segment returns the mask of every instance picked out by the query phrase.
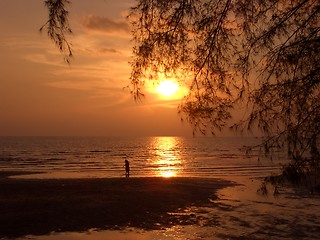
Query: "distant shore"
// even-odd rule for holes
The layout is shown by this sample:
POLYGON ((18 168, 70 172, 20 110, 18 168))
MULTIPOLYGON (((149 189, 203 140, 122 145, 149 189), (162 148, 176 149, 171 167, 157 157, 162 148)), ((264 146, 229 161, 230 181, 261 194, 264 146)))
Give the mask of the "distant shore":
POLYGON ((216 199, 217 190, 230 186, 234 187, 235 183, 220 179, 182 178, 163 178, 157 177, 140 178, 66 179, 12 179, 7 177, 14 175, 21 175, 21 172, 0 172, 0 237, 15 237, 27 235, 40 235, 47 234, 53 231, 84 231, 91 228, 102 229, 121 229, 127 227, 134 227, 152 230, 177 225, 194 224, 199 220, 195 214, 185 211, 189 206, 205 206, 210 204, 210 200, 216 199), (169 214, 174 212, 179 214, 169 214))

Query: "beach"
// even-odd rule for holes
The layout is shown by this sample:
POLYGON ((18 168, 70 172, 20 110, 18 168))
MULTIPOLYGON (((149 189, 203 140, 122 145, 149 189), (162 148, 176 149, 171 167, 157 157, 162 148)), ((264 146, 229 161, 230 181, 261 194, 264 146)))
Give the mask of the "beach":
POLYGON ((127 178, 81 179, 18 179, 4 177, 15 174, 2 172, 0 182, 0 237, 18 237, 28 235, 44 235, 54 232, 64 232, 69 231, 76 232, 85 231, 92 228, 101 230, 106 229, 122 229, 131 227, 148 230, 162 229, 178 225, 186 225, 195 224, 200 220, 197 215, 185 210, 193 206, 202 207, 210 205, 212 200, 217 198, 215 194, 217 190, 234 184, 225 180, 217 179, 185 178, 127 178))
POLYGON ((266 239, 270 238, 278 240, 291 239, 303 239, 307 240, 320 239, 320 215, 318 210, 320 206, 320 196, 301 192, 285 187, 279 189, 281 195, 274 197, 272 193, 266 196, 256 193, 262 180, 249 178, 233 178, 229 179, 209 178, 183 178, 179 177, 165 178, 158 177, 128 178, 32 179, 24 179, 21 172, 0 172, 0 240, 12 239, 21 240, 31 239, 38 240, 65 240, 73 239, 80 240, 115 239, 139 240, 156 239, 160 240, 203 239, 213 239, 217 240, 232 239, 266 239))

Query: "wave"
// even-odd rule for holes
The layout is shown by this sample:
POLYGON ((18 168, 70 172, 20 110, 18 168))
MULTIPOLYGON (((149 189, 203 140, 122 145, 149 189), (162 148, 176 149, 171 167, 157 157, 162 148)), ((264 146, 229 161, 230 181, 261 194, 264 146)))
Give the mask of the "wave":
POLYGON ((182 175, 198 177, 208 176, 207 177, 219 174, 226 175, 246 175, 269 174, 273 171, 277 171, 280 167, 279 161, 264 161, 263 164, 258 160, 259 152, 253 152, 249 156, 240 150, 243 145, 247 145, 258 142, 256 138, 198 138, 164 137, 129 138, 47 138, 20 138, 0 138, 0 170, 20 170, 42 172, 53 172, 57 171, 69 173, 88 172, 109 177, 120 176, 124 172, 123 165, 124 159, 128 159, 131 165, 132 173, 138 176, 157 176, 161 173, 169 172, 174 175, 182 175))

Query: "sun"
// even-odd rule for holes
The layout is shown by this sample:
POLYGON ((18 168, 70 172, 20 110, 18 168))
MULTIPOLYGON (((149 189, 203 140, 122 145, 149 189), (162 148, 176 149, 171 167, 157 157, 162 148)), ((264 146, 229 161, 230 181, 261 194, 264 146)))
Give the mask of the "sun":
POLYGON ((176 82, 172 80, 165 80, 160 82, 156 90, 159 94, 165 97, 172 97, 176 94, 179 89, 179 84, 176 82))

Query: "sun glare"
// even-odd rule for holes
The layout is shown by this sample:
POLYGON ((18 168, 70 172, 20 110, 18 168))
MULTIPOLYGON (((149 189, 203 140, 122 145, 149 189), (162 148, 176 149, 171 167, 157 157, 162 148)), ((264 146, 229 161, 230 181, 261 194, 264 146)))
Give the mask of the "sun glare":
POLYGON ((171 97, 175 95, 179 89, 179 84, 172 80, 165 80, 160 82, 158 87, 157 88, 157 92, 163 96, 166 97, 171 97))
POLYGON ((169 169, 161 169, 160 173, 160 177, 161 176, 165 178, 168 178, 175 177, 177 173, 173 170, 169 169))
POLYGON ((154 156, 152 164, 155 166, 155 170, 154 175, 166 178, 175 177, 180 175, 182 171, 182 161, 180 157, 180 152, 176 151, 176 147, 179 143, 179 139, 174 137, 156 137, 152 139, 152 146, 153 146, 150 150, 150 154, 154 156))

